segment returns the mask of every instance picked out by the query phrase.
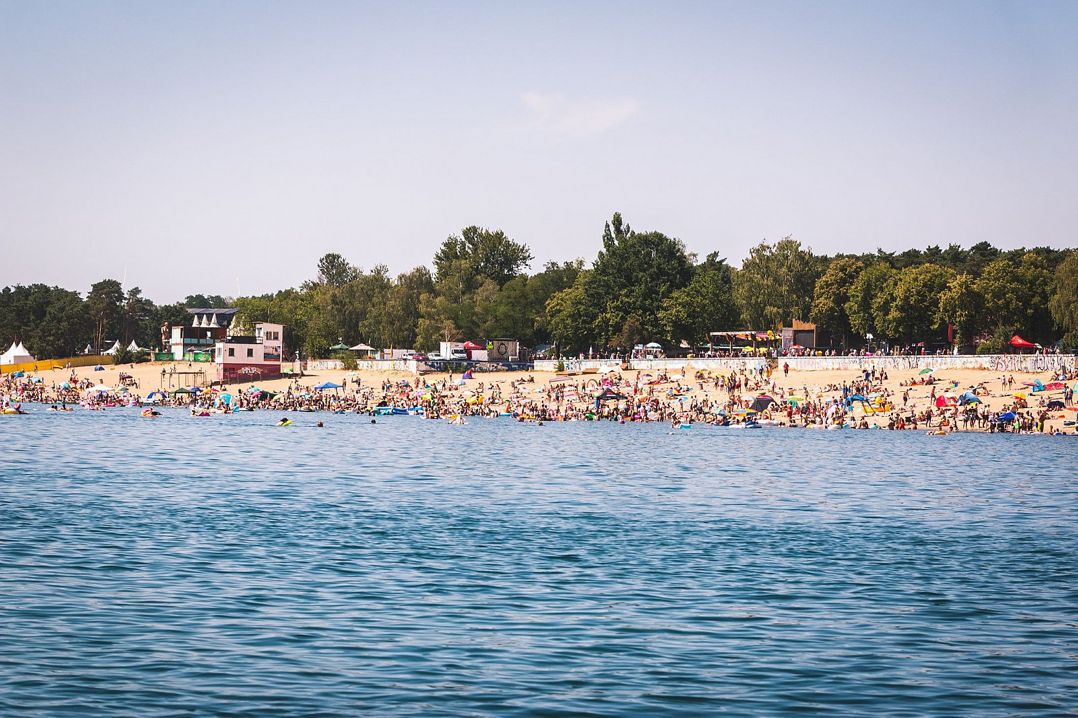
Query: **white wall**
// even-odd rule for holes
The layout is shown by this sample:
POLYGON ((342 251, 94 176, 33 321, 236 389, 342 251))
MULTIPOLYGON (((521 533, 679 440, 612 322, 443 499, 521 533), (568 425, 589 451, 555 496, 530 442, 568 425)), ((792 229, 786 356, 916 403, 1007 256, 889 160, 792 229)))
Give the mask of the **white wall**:
MULTIPOLYGON (((1028 372, 1057 371, 1061 369, 1074 370, 1077 358, 1073 355, 948 355, 930 356, 868 357, 834 356, 828 357, 784 357, 779 359, 779 366, 788 361, 792 369, 800 371, 827 370, 855 370, 877 368, 884 369, 967 368, 997 371, 1028 372)), ((716 371, 747 370, 760 366, 764 360, 754 357, 738 358, 648 359, 631 360, 630 367, 634 370, 679 370, 683 367, 716 371)), ((619 368, 621 364, 610 360, 588 360, 566 359, 564 363, 566 371, 581 371, 587 369, 603 371, 610 367, 619 368)), ((537 360, 534 367, 537 372, 557 372, 558 360, 537 360)))

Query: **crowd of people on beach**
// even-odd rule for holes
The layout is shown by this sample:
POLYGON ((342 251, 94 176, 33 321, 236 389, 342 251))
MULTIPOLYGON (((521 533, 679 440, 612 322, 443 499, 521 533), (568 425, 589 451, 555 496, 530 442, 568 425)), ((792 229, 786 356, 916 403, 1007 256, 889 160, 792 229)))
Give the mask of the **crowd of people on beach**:
MULTIPOLYGON (((985 382, 959 390, 957 383, 939 379, 930 373, 901 383, 898 391, 887 388, 887 370, 866 369, 839 383, 793 388, 776 383, 777 363, 727 372, 698 371, 624 373, 620 371, 557 377, 537 382, 531 373, 498 382, 451 374, 437 378, 384 379, 379 383, 364 382, 358 374, 333 387, 317 389, 294 377, 284 391, 267 391, 256 386, 192 388, 142 393, 133 377, 122 373, 118 387, 102 387, 72 371, 66 380, 46 382, 41 376, 0 376, 0 412, 21 414, 29 403, 44 404, 54 411, 97 410, 127 406, 182 407, 195 417, 244 411, 410 414, 457 421, 476 416, 538 422, 567 421, 663 422, 679 428, 700 424, 742 427, 773 426, 779 427, 926 430, 932 433, 971 431, 1026 433, 1044 432, 1053 409, 1073 405, 1073 387, 1066 383, 1078 379, 1078 372, 1061 372, 1055 378, 1063 388, 1050 397, 1048 392, 1017 393, 1003 406, 990 411, 980 399, 989 393, 985 382)), ((1014 376, 1003 376, 999 384, 1009 391, 1014 388, 1014 376)), ((780 368, 788 375, 789 365, 780 368)))

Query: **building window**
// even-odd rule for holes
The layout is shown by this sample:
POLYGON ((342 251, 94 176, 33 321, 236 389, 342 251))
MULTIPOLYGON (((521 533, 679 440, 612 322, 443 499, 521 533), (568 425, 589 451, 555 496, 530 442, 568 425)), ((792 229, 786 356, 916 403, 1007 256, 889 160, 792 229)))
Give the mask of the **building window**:
POLYGON ((253 348, 248 348, 247 351, 247 357, 249 358, 253 357, 253 348))
POLYGON ((228 351, 228 356, 230 357, 234 357, 235 355, 235 349, 233 348, 229 348, 228 351))

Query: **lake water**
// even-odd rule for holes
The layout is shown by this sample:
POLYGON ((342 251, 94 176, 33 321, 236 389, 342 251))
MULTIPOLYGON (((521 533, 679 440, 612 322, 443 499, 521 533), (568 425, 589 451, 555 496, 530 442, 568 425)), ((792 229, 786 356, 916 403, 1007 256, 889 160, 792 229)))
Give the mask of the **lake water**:
POLYGON ((415 418, 297 415, 297 426, 275 429, 270 413, 192 419, 177 411, 151 422, 130 409, 0 418, 0 715, 203 715, 614 716, 814 714, 879 716, 1074 715, 1078 701, 1078 441, 1038 436, 926 436, 920 433, 694 429, 606 424, 527 425, 478 419, 461 428, 415 418))

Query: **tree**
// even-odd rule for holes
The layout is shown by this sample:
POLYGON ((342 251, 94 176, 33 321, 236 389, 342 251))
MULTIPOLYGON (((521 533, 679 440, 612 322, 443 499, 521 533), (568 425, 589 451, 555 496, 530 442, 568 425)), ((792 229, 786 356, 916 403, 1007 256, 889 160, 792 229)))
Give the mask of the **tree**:
POLYGON ((65 290, 55 287, 50 290, 48 305, 44 315, 34 328, 28 338, 37 358, 57 358, 74 356, 82 349, 92 331, 92 324, 86 305, 77 292, 65 290))
POLYGON ((573 285, 552 295, 545 305, 545 324, 548 328, 553 339, 561 352, 573 351, 578 352, 589 346, 593 323, 595 319, 595 308, 588 300, 586 287, 589 280, 589 272, 585 270, 579 273, 573 285))
POLYGON ((425 267, 417 267, 409 272, 401 274, 383 293, 374 299, 367 321, 361 326, 363 340, 376 347, 394 348, 415 346, 416 337, 416 326, 420 316, 421 297, 435 292, 431 272, 425 267))
POLYGON ((889 292, 897 272, 884 262, 877 262, 864 268, 850 286, 845 308, 852 332, 862 337, 871 334, 879 337, 882 333, 882 325, 889 292))
POLYGON ((1033 251, 1023 253, 1016 259, 1010 256, 1001 256, 987 264, 974 286, 984 299, 985 314, 989 319, 990 326, 998 335, 1019 332, 1031 340, 1048 342, 1052 333, 1052 321, 1048 306, 1053 291, 1055 278, 1043 256, 1033 251))
POLYGON ((112 279, 106 279, 92 285, 91 290, 86 300, 94 326, 94 349, 99 352, 103 350, 103 342, 107 337, 112 338, 118 337, 121 329, 122 310, 121 306, 124 300, 124 293, 119 282, 112 279))
POLYGON ((664 328, 666 338, 676 342, 683 340, 696 343, 706 339, 709 331, 718 331, 733 328, 739 313, 733 299, 732 281, 732 268, 715 253, 711 253, 701 265, 694 267, 693 279, 685 286, 672 292, 663 302, 659 314, 659 318, 664 328))
POLYGON ((894 283, 888 308, 883 317, 883 332, 893 338, 901 337, 911 343, 916 338, 927 339, 930 331, 940 326, 939 312, 940 298, 955 275, 952 269, 929 263, 901 272, 894 283))
POLYGON ((152 301, 142 297, 140 288, 134 287, 127 292, 124 302, 122 317, 122 342, 126 347, 132 339, 142 346, 148 346, 155 341, 156 329, 154 325, 155 313, 155 307, 152 301))
POLYGON ((231 301, 220 295, 195 294, 186 296, 182 304, 185 308, 228 308, 234 306, 231 301))
POLYGON ((743 319, 754 329, 775 328, 788 325, 793 319, 805 319, 809 316, 816 282, 822 271, 822 260, 789 236, 773 245, 763 242, 753 248, 734 277, 734 294, 742 311, 743 319))
POLYGON ((658 232, 636 232, 624 225, 620 214, 616 214, 604 228, 603 245, 589 273, 585 291, 587 302, 597 309, 592 333, 598 342, 610 346, 625 346, 618 337, 624 337, 626 324, 632 318, 644 337, 660 337, 666 333, 658 316, 662 304, 669 295, 689 283, 693 274, 693 266, 682 242, 658 232))
POLYGON ((361 275, 361 270, 349 263, 342 255, 335 253, 327 253, 318 260, 318 276, 317 283, 334 287, 342 287, 356 280, 361 275))
POLYGON ((831 261, 824 272, 816 282, 810 316, 819 328, 829 331, 833 337, 840 337, 842 346, 847 346, 847 339, 852 331, 846 305, 849 301, 850 288, 864 269, 864 263, 856 259, 841 257, 831 261))
POLYGON ((454 235, 445 240, 434 257, 436 282, 442 283, 452 275, 462 284, 461 292, 473 291, 484 277, 493 280, 499 287, 526 269, 533 258, 527 245, 514 242, 501 229, 493 231, 475 226, 468 226, 458 236, 454 235))
POLYGON ((1057 267, 1055 275, 1055 290, 1049 302, 1049 306, 1051 314, 1058 326, 1066 333, 1064 339, 1066 346, 1073 347, 1078 346, 1078 251, 1072 251, 1067 256, 1057 267))
POLYGON ((959 274, 952 279, 939 297, 938 321, 940 325, 951 323, 955 329, 955 344, 969 343, 982 331, 985 324, 984 298, 977 289, 973 277, 967 274, 959 274))
POLYGON ((515 338, 529 346, 552 340, 545 322, 545 307, 547 302, 555 293, 571 286, 581 269, 582 261, 561 263, 548 263, 542 272, 532 276, 521 274, 511 279, 495 292, 485 292, 481 286, 474 294, 479 335, 488 339, 503 337, 515 338))

